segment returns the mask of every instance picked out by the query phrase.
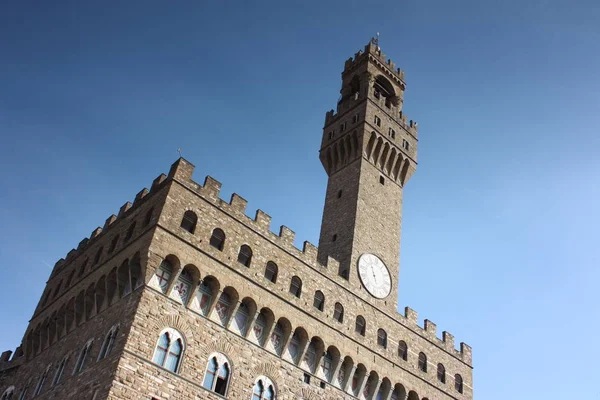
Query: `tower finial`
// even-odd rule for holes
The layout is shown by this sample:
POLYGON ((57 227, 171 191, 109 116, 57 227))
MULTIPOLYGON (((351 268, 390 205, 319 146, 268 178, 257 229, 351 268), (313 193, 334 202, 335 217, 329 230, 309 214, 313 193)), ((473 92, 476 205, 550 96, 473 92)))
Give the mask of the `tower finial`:
POLYGON ((181 148, 178 148, 177 151, 179 153, 179 157, 182 158, 182 152, 181 148))
POLYGON ((371 41, 374 45, 379 46, 379 39, 380 33, 378 32, 376 32, 376 37, 372 37, 371 40, 371 41))

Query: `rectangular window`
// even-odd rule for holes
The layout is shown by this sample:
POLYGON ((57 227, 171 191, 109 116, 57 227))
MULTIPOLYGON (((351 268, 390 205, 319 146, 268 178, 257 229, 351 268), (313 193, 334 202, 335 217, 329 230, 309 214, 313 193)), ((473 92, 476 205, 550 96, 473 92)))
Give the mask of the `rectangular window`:
POLYGON ((310 384, 310 378, 311 378, 309 374, 305 373, 304 372, 303 381, 304 383, 309 384, 310 384))
POLYGON ((393 139, 395 139, 395 131, 391 128, 389 128, 388 131, 388 136, 389 136, 393 139))
POLYGON ((385 183, 385 178, 382 176, 381 175, 379 181, 381 185, 384 185, 385 183))
POLYGON ((346 125, 346 122, 342 122, 344 123, 340 124, 340 132, 341 132, 345 131, 347 123, 346 125))
POLYGON ((332 132, 331 130, 328 134, 328 138, 331 140, 333 138, 334 134, 333 130, 332 132))
POLYGON ((377 116, 375 116, 374 119, 374 123, 379 127, 381 127, 381 119, 377 116))
POLYGON ((359 120, 359 114, 356 114, 353 116, 352 123, 357 123, 359 120))
POLYGON ((402 146, 405 150, 409 150, 410 149, 410 145, 408 141, 404 139, 403 138, 402 146))

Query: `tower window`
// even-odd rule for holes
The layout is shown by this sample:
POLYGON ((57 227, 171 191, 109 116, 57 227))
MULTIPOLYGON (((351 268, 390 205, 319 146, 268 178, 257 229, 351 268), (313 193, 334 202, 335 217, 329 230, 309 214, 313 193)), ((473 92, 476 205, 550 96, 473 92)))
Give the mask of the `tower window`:
POLYGON ((203 383, 203 387, 218 394, 225 396, 228 389, 230 377, 230 370, 229 361, 222 353, 218 353, 210 358, 206 369, 203 383))
POLYGON ((341 277, 347 280, 349 279, 349 272, 347 268, 344 268, 340 267, 339 274, 341 277))
POLYGON ((224 246, 225 239, 225 235, 223 231, 219 228, 215 228, 212 233, 210 240, 210 245, 220 251, 222 251, 224 246))
POLYGON ((442 383, 446 383, 446 377, 445 366, 444 368, 443 364, 439 363, 437 366, 437 375, 438 381, 442 383))
POLYGON ((91 349, 92 343, 90 340, 84 347, 81 351, 76 363, 73 373, 73 375, 80 373, 84 368, 86 359, 91 349))
POLYGON ((302 288, 302 283, 301 279, 296 276, 293 276, 291 282, 289 292, 296 297, 300 298, 301 294, 302 288))
POLYGON ((338 199, 342 197, 342 190, 339 190, 337 196, 338 199))
POLYGON ((246 267, 250 267, 250 265, 252 257, 252 251, 250 247, 246 245, 242 245, 240 248, 238 256, 238 262, 246 267))
POLYGON ((335 242, 337 239, 337 234, 334 234, 332 237, 332 242, 335 242))
POLYGON ((118 243, 119 239, 119 235, 117 235, 112 241, 110 246, 109 249, 108 253, 112 253, 115 249, 118 243))
POLYGON ((333 139, 334 135, 334 133, 335 132, 331 131, 328 133, 328 137, 330 140, 333 139))
POLYGON ((455 390, 460 393, 463 393, 463 380, 461 376, 462 375, 456 374, 455 377, 455 390))
POLYGON ((323 311, 324 307, 324 303, 325 299, 324 294, 320 291, 316 291, 314 297, 313 306, 320 311, 323 311))
POLYGON ((378 329, 378 333, 377 342, 379 346, 385 349, 386 347, 387 349, 387 333, 382 329, 378 329))
POLYGON ((189 210, 184 213, 180 226, 185 230, 193 234, 195 230, 197 221, 197 215, 192 211, 189 210))
POLYGON ((353 116, 352 123, 357 123, 359 120, 359 114, 356 114, 353 116))
POLYGON ((341 132, 345 131, 347 124, 346 122, 342 122, 344 123, 340 124, 340 132, 341 132))
POLYGON ((181 334, 176 330, 168 328, 160 335, 158 343, 155 349, 153 360, 154 363, 172 372, 177 373, 180 363, 181 357, 183 350, 183 339, 181 334))
POLYGON ((381 175, 379 179, 379 183, 382 185, 386 184, 385 183, 385 179, 383 175, 381 175))
POLYGON ((407 361, 408 355, 408 350, 406 342, 402 341, 399 342, 398 351, 398 355, 402 360, 407 361))
POLYGON ((129 227, 125 237, 124 240, 124 242, 126 242, 130 240, 133 235, 135 229, 136 223, 134 220, 129 227))
POLYGON ((394 130, 395 129, 389 128, 388 132, 388 136, 392 138, 393 139, 395 139, 395 134, 396 134, 394 130))
POLYGON ((153 214, 154 209, 152 207, 147 213, 145 217, 144 224, 144 226, 146 226, 151 222, 153 214))
POLYGON ((273 283, 276 283, 278 271, 278 267, 276 263, 269 261, 266 266, 265 273, 265 278, 273 283))
POLYGON ((308 373, 304 373, 303 378, 303 382, 307 384, 310 384, 310 378, 311 378, 309 374, 308 373))
POLYGON ((375 116, 374 119, 374 123, 379 127, 381 127, 381 119, 377 116, 375 116))
POLYGON ((363 317, 359 315, 359 316, 356 317, 355 328, 355 333, 357 333, 362 336, 365 336, 366 328, 366 323, 364 317, 363 317))
POLYGON ((408 141, 404 139, 403 139, 402 143, 402 147, 406 150, 409 150, 410 149, 410 145, 408 141))
POLYGON ((420 370, 424 372, 427 372, 427 357, 423 352, 419 353, 418 364, 419 371, 420 370))
POLYGON ((335 320, 341 323, 343 322, 344 313, 344 309, 342 305, 340 303, 336 303, 334 309, 334 314, 333 316, 335 320))

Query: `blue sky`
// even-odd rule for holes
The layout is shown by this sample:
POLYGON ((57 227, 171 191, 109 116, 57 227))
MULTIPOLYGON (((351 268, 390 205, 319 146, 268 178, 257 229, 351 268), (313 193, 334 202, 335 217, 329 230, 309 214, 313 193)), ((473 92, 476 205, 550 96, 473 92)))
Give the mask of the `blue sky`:
POLYGON ((599 349, 593 345, 600 325, 598 306, 600 198, 600 2, 583 0, 477 1, 344 1, 310 2, 146 1, 110 2, 4 2, 0 8, 0 188, 0 265, 1 350, 18 346, 53 264, 177 159, 177 147, 196 166, 195 179, 201 182, 208 173, 223 183, 223 198, 235 191, 249 200, 248 213, 259 207, 272 215, 274 230, 283 223, 296 231, 298 246, 305 240, 317 244, 326 180, 317 155, 325 112, 336 106, 343 63, 379 31, 383 50, 406 72, 405 114, 419 122, 419 168, 405 189, 399 303, 417 309, 420 319, 427 318, 473 347, 475 396, 486 399, 594 397, 599 349))

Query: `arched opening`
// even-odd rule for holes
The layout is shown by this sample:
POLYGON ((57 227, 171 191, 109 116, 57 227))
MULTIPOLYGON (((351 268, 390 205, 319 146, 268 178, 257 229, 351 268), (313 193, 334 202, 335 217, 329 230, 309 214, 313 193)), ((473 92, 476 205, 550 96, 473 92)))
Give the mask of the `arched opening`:
POLYGON ((117 268, 113 268, 108 275, 106 284, 107 300, 107 306, 112 305, 117 298, 118 300, 118 293, 117 272, 117 268))
POLYGON ((217 319, 223 326, 227 326, 230 317, 234 306, 238 300, 238 293, 234 288, 230 287, 226 287, 221 294, 215 306, 215 312, 217 319))
POLYGON ((228 390, 231 372, 231 364, 225 355, 220 353, 215 353, 209 357, 203 383, 203 387, 208 390, 212 391, 222 396, 226 396, 228 390))
POLYGON ((333 317, 337 322, 342 323, 343 323, 344 315, 344 309, 342 305, 338 302, 336 302, 334 308, 334 312, 333 317))
POLYGON ((190 264, 185 266, 179 275, 171 293, 170 297, 180 302, 185 306, 187 306, 189 300, 193 289, 195 287, 195 283, 199 281, 200 275, 199 271, 195 266, 190 264))
POLYGON ((174 329, 168 328, 161 333, 154 353, 153 360, 154 363, 172 372, 177 373, 181 364, 182 353, 183 353, 185 344, 181 333, 174 329))
POLYGON ((438 363, 437 368, 437 378, 440 383, 446 383, 446 373, 444 365, 440 363, 438 363))
POLYGON ((274 328, 270 338, 270 349, 275 352, 278 356, 282 355, 283 346, 289 337, 292 331, 291 323, 287 319, 282 317, 278 321, 274 328))
POLYGON ((219 228, 215 228, 212 233, 210 240, 210 245, 220 251, 222 251, 223 250, 226 237, 224 231, 219 228))
POLYGON ((423 372, 427 372, 427 356, 422 352, 419 353, 418 362, 418 368, 423 372))
POLYGON ((382 75, 378 75, 375 80, 374 85, 374 97, 378 99, 384 98, 386 107, 390 108, 392 105, 397 106, 399 102, 398 98, 395 93, 393 85, 382 75))
POLYGON ((332 383, 334 379, 333 375, 336 368, 340 361, 340 353, 338 349, 334 346, 328 346, 330 347, 326 350, 321 359, 319 374, 320 377, 330 383, 332 383))
POLYGON ((252 253, 253 255, 251 248, 247 245, 242 245, 240 248, 238 255, 238 263, 239 263, 246 267, 250 267, 251 262, 252 258, 252 253))
POLYGON ((193 211, 189 210, 187 210, 184 214, 181 222, 180 227, 186 231, 192 234, 195 232, 197 221, 197 216, 193 211))
POLYGON ((354 364, 352 357, 346 356, 343 361, 341 366, 338 372, 334 385, 344 390, 346 386, 348 377, 350 377, 354 364))
POLYGON ((359 314, 356 318, 355 327, 355 333, 356 333, 362 336, 365 336, 366 330, 366 322, 364 318, 360 315, 359 314))
POLYGON ((386 331, 380 328, 379 330, 378 328, 377 339, 377 345, 385 349, 386 347, 387 349, 387 335, 386 331))
POLYGON ((366 369, 364 365, 359 363, 356 369, 352 378, 351 388, 351 392, 354 396, 358 397, 361 391, 361 386, 366 376, 366 369))
POLYGON ((93 316, 96 314, 95 293, 95 285, 93 282, 88 288, 85 295, 85 306, 86 320, 88 320, 93 316))
POLYGON ((390 400, 402 400, 406 399, 406 390, 402 384, 396 384, 392 393, 390 400))
POLYGON ((233 323, 231 325, 231 329, 236 332, 242 336, 246 336, 249 324, 251 320, 252 316, 254 316, 257 310, 257 306, 253 299, 249 297, 245 297, 240 304, 236 312, 233 323))
POLYGON ((268 308, 262 308, 254 323, 252 331, 252 340, 260 346, 264 346, 269 329, 273 325, 274 321, 274 315, 272 311, 268 308))
POLYGON ((220 285, 218 280, 212 276, 206 276, 203 280, 199 282, 198 289, 194 298, 192 302, 191 309, 198 311, 204 316, 208 316, 212 306, 214 299, 217 298, 220 289, 220 285))
POLYGON ((118 277, 119 297, 123 297, 131 293, 132 289, 131 287, 131 283, 129 267, 129 261, 125 260, 118 269, 118 277))
POLYGON ((76 325, 80 325, 84 320, 85 314, 85 295, 84 291, 81 291, 78 295, 75 302, 75 313, 76 325))
POLYGON ((142 270, 139 253, 136 253, 130 262, 130 270, 132 290, 136 289, 144 284, 144 280, 142 270))
POLYGON ((462 394, 463 392, 463 380, 461 375, 460 374, 456 374, 454 378, 455 382, 455 390, 460 393, 462 394))
POLYGON ((324 308, 325 298, 324 294, 319 290, 315 292, 313 303, 314 308, 315 308, 320 311, 323 311, 324 308))
POLYGON ((406 342, 401 340, 399 343, 398 348, 398 355, 402 360, 407 361, 408 357, 408 348, 406 342))
POLYGON ((268 261, 265 270, 265 278, 271 282, 276 284, 278 273, 278 268, 277 264, 272 261, 268 261))
POLYGON ((105 276, 103 276, 97 281, 95 291, 97 312, 100 312, 106 308, 106 280, 105 276))
POLYGON ((288 345, 288 355, 291 360, 294 364, 298 364, 300 356, 301 356, 300 352, 304 349, 308 340, 308 335, 306 331, 301 327, 297 327, 294 332, 290 341, 288 345))
POLYGON ((289 292, 294 296, 300 298, 302 290, 302 282, 300 278, 296 276, 293 276, 291 280, 289 292))

